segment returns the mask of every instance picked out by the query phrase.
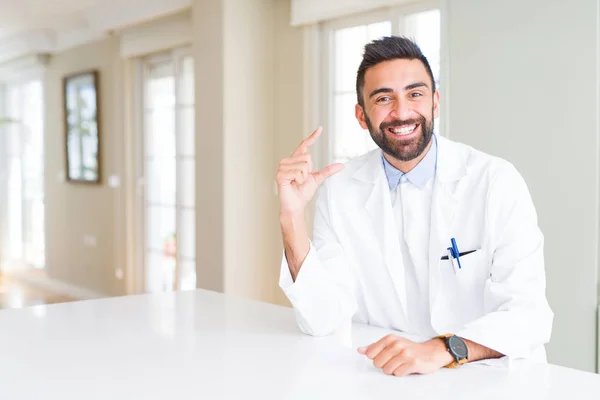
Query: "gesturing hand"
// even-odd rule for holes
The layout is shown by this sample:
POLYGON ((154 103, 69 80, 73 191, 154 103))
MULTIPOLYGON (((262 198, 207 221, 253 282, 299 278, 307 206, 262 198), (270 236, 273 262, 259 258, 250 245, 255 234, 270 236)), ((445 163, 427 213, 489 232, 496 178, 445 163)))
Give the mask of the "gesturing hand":
POLYGON ((318 172, 312 172, 312 159, 309 153, 309 147, 316 141, 323 129, 319 127, 307 138, 303 141, 290 157, 285 158, 280 161, 278 172, 276 178, 280 202, 280 213, 284 215, 295 215, 302 214, 306 206, 310 202, 319 186, 330 176, 342 170, 344 166, 338 163, 330 165, 318 172))
POLYGON ((385 374, 399 376, 405 376, 411 374, 426 374, 431 373, 451 363, 454 360, 447 350, 444 342, 440 339, 435 339, 422 343, 417 343, 395 335, 390 334, 378 341, 366 347, 359 348, 358 352, 365 355, 372 360, 375 367, 382 369, 385 374))

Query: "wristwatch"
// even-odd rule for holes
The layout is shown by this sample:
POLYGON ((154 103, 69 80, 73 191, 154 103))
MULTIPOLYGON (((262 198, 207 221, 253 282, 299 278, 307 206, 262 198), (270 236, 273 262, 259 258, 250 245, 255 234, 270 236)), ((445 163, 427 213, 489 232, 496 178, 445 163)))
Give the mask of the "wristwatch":
POLYGON ((452 355, 455 361, 444 367, 448 368, 455 368, 461 365, 466 363, 468 360, 468 350, 465 341, 461 338, 453 334, 447 334, 436 337, 441 339, 445 342, 448 352, 452 355))

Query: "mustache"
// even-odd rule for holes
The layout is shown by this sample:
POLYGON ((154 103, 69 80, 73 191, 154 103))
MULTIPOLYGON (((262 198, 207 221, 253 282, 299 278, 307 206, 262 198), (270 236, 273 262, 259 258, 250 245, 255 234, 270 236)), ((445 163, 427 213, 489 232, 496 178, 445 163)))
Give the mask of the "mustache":
POLYGON ((379 127, 382 131, 388 128, 393 127, 398 127, 408 125, 413 125, 418 124, 424 126, 426 122, 426 121, 425 117, 421 116, 420 118, 416 118, 405 120, 400 120, 398 119, 381 123, 379 127))

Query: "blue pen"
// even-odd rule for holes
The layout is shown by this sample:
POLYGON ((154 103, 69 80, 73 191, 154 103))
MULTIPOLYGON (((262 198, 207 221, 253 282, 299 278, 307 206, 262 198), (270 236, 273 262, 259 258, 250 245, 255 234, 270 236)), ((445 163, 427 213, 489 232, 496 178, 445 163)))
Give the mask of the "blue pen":
POLYGON ((457 246, 455 238, 451 238, 452 250, 454 254, 456 261, 457 259, 459 269, 461 269, 461 267, 459 255, 460 255, 459 250, 457 246))

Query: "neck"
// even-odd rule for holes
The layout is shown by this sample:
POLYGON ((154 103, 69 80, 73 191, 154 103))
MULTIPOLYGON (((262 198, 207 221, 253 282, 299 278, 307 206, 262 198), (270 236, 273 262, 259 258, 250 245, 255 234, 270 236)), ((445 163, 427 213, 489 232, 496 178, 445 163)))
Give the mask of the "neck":
POLYGON ((433 141, 433 136, 429 142, 427 146, 421 154, 416 158, 409 161, 402 161, 395 158, 391 156, 384 152, 383 154, 387 161, 393 166, 397 169, 404 173, 410 172, 426 155, 430 149, 433 141))

